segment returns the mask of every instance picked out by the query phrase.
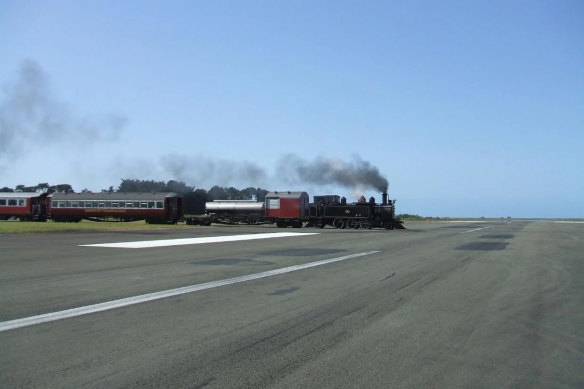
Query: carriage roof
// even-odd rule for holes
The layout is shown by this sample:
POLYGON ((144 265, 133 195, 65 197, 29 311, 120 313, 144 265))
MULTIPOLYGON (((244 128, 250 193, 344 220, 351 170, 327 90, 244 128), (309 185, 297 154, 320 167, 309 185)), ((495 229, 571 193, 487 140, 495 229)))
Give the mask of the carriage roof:
POLYGON ((50 196, 54 200, 125 200, 148 201, 146 200, 155 201, 161 201, 168 198, 182 197, 179 195, 172 192, 136 193, 118 192, 103 192, 101 193, 55 193, 50 196))

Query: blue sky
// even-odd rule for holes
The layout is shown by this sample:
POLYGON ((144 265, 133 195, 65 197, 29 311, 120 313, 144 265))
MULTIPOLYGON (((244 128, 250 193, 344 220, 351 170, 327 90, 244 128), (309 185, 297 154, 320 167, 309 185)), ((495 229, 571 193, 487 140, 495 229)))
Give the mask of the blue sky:
POLYGON ((366 160, 388 179, 390 196, 397 199, 397 212, 434 216, 584 217, 584 1, 180 1, 0 1, 0 186, 69 183, 78 191, 85 188, 96 191, 119 184, 122 178, 166 180, 176 179, 207 190, 211 185, 306 190, 309 194, 338 193, 356 201, 355 194, 380 197, 375 188, 348 188, 332 184, 303 183, 286 176, 277 168, 291 159, 306 161, 325 160, 340 166, 366 160))

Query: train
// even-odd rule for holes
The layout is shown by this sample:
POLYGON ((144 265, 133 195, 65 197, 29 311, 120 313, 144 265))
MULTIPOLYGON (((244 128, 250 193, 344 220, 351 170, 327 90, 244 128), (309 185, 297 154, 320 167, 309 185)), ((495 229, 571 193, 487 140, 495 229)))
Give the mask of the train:
POLYGON ((205 216, 189 216, 184 214, 184 197, 175 193, 121 193, 117 192, 91 193, 0 193, 0 219, 18 218, 23 221, 35 221, 78 222, 84 219, 96 221, 131 221, 144 220, 148 223, 172 223, 185 222, 190 225, 208 225, 215 223, 274 224, 279 228, 309 226, 319 228, 330 226, 337 228, 368 229, 374 228, 397 229, 404 228, 402 221, 395 215, 395 200, 388 200, 388 194, 383 192, 381 203, 376 203, 372 196, 367 202, 363 196, 355 203, 347 203, 346 199, 337 195, 328 195, 314 196, 314 201, 310 204, 307 192, 275 191, 267 193, 263 202, 252 200, 219 200, 205 203, 205 216))
POLYGON ((363 196, 355 203, 347 203, 346 198, 336 195, 328 195, 314 196, 314 201, 310 204, 307 192, 294 192, 290 191, 278 192, 267 192, 264 202, 249 200, 222 200, 206 203, 206 215, 202 217, 185 217, 186 224, 193 224, 208 225, 215 223, 237 224, 238 223, 253 224, 272 223, 281 228, 291 227, 298 228, 305 226, 320 228, 331 226, 335 228, 366 229, 376 228, 395 229, 405 229, 403 223, 395 214, 395 200, 389 200, 387 193, 383 193, 381 203, 377 203, 372 196, 367 202, 363 196))

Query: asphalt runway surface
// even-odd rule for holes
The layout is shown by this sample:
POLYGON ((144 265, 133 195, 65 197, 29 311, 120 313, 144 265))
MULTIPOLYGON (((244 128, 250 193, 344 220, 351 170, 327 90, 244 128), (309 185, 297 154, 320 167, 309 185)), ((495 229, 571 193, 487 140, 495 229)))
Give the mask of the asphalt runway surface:
POLYGON ((0 388, 225 388, 229 387, 324 388, 569 388, 584 387, 584 224, 503 220, 499 221, 419 223, 406 224, 407 230, 278 229, 271 226, 196 226, 175 230, 0 235, 0 388), (283 232, 295 235, 256 239, 238 237, 283 232), (220 241, 227 235, 234 241, 220 241))

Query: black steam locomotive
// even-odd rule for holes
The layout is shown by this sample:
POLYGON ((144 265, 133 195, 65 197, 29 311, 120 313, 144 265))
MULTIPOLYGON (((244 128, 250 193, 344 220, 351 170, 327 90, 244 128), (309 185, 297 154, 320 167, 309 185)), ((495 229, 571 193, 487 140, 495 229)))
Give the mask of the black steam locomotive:
POLYGON ((374 228, 397 229, 404 229, 403 223, 395 215, 395 201, 389 200, 387 193, 382 193, 382 201, 379 205, 372 196, 368 201, 362 196, 357 203, 347 204, 346 199, 337 195, 319 196, 314 196, 314 203, 310 204, 309 210, 308 225, 320 228, 330 225, 336 228, 350 228, 355 229, 359 228, 368 229, 374 228))

